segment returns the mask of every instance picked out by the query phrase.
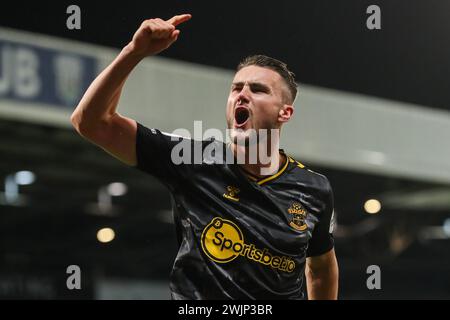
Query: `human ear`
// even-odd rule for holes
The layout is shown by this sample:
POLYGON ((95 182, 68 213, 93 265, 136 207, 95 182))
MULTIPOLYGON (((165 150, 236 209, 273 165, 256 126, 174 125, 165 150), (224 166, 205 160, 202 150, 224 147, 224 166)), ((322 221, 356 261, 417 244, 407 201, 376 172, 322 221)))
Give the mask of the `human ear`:
POLYGON ((294 109, 292 105, 288 105, 286 104, 279 110, 278 121, 281 122, 285 122, 289 121, 292 116, 294 112, 294 109))

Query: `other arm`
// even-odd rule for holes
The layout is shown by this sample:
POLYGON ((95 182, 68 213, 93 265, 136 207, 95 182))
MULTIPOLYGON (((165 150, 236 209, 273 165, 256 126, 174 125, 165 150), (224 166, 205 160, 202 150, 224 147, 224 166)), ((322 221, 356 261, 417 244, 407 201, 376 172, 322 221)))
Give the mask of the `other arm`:
POLYGON ((338 296, 338 282, 339 274, 337 261, 334 249, 331 250, 319 256, 311 257, 307 257, 305 272, 307 285, 308 297, 311 300, 335 300, 338 296))

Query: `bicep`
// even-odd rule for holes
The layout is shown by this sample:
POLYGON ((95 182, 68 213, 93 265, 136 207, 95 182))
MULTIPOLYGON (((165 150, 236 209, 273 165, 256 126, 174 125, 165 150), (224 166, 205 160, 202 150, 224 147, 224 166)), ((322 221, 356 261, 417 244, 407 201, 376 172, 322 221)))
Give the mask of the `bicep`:
POLYGON ((135 120, 122 116, 116 113, 107 120, 102 121, 91 131, 85 134, 81 133, 84 137, 100 147, 110 154, 126 164, 134 166, 137 162, 136 151, 136 140, 137 124, 135 120))

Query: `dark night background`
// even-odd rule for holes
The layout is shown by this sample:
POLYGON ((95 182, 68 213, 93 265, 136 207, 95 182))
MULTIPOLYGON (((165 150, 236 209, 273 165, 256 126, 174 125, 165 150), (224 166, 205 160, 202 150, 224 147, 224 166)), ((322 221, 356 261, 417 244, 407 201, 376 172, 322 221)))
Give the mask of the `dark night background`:
POLYGON ((123 2, 101 1, 63 1, 53 2, 15 1, 0 12, 0 25, 82 41, 104 46, 120 48, 126 45, 141 22, 145 19, 156 17, 167 19, 178 13, 191 13, 194 18, 181 28, 183 32, 176 45, 160 55, 168 57, 203 64, 233 69, 244 56, 255 53, 264 53, 286 61, 296 74, 299 82, 404 101, 441 109, 450 109, 450 83, 450 21, 448 17, 450 2, 435 0, 412 0, 369 1, 363 0, 326 1, 291 1, 287 0, 273 1, 129 1, 123 2), (368 30, 366 26, 366 7, 375 3, 381 7, 382 30, 368 30), (67 17, 66 8, 71 4, 80 5, 82 16, 82 30, 68 30, 65 26, 67 17))
MULTIPOLYGON (((450 1, 426 0, 412 0, 368 1, 364 0, 316 1, 279 0, 275 1, 89 1, 16 1, 2 3, 0 14, 0 26, 54 36, 119 49, 126 45, 142 21, 154 17, 167 18, 180 13, 191 13, 194 17, 181 27, 182 32, 177 43, 159 55, 170 58, 229 69, 233 69, 245 55, 263 53, 287 62, 301 83, 417 104, 430 108, 450 111, 450 1), (67 30, 66 25, 66 8, 73 3, 81 7, 82 30, 67 30), (366 25, 366 9, 371 3, 381 7, 381 30, 367 30, 366 25)), ((16 283, 15 293, 7 298, 90 298, 94 297, 92 285, 88 285, 82 293, 67 292, 61 285, 65 278, 64 267, 78 260, 88 279, 94 274, 137 280, 167 280, 176 250, 174 226, 163 222, 147 212, 151 201, 154 210, 168 210, 170 203, 168 193, 153 181, 144 181, 139 173, 123 166, 80 138, 71 131, 10 121, 0 121, 0 173, 4 176, 10 172, 26 167, 42 173, 45 188, 36 185, 23 188, 33 199, 29 208, 1 207, 0 222, 0 289, 16 283), (125 181, 130 188, 129 196, 115 203, 124 215, 105 217, 86 215, 86 204, 95 201, 97 189, 107 181, 125 181), (118 231, 117 240, 108 245, 96 243, 95 231, 106 223, 118 231), (44 279, 48 290, 36 295, 26 286, 36 279, 44 279)), ((395 210, 371 219, 375 227, 362 237, 337 237, 337 249, 341 270, 341 297, 345 299, 360 298, 450 298, 450 279, 441 275, 448 274, 450 259, 448 240, 418 241, 416 235, 421 225, 440 225, 449 215, 448 210, 412 210, 407 212, 395 210), (379 264, 383 270, 383 290, 369 292, 366 288, 366 267, 370 264, 379 264), (406 249, 397 255, 390 252, 393 240, 400 232, 409 244, 406 249)), ((366 198, 391 190, 405 193, 447 186, 393 177, 319 167, 318 171, 326 174, 334 186, 336 206, 343 229, 364 224, 360 206, 366 198)), ((449 141, 436 140, 445 147, 449 147, 449 141)))

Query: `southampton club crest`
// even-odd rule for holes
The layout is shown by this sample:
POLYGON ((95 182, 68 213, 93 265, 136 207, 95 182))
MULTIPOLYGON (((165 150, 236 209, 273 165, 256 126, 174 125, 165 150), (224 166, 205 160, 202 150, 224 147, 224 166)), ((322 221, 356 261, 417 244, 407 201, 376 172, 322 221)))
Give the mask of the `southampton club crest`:
POLYGON ((294 202, 288 210, 288 211, 291 215, 291 220, 289 224, 294 229, 299 231, 303 231, 307 229, 306 218, 308 213, 299 202, 294 202))

